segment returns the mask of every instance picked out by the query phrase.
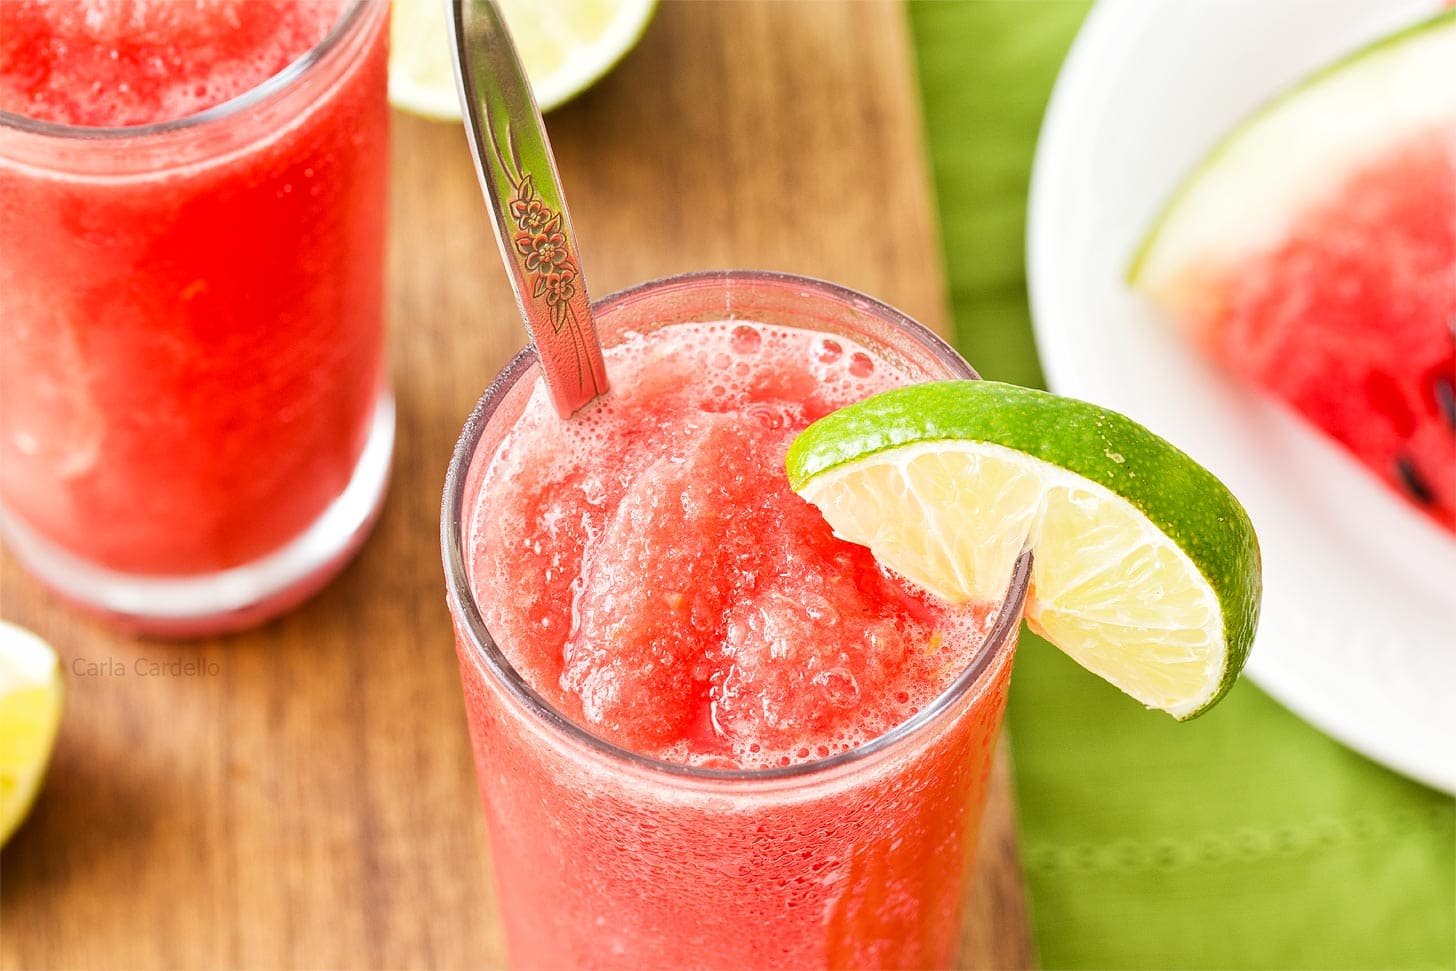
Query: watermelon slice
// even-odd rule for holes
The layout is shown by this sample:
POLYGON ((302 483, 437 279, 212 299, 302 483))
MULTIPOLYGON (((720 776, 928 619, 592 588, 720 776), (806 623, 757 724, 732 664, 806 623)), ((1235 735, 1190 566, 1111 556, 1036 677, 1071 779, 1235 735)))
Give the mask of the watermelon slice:
POLYGON ((1258 111, 1223 140, 1188 178, 1152 229, 1130 272, 1131 282, 1226 369, 1285 401, 1443 527, 1456 533, 1456 10, 1449 10, 1331 65, 1258 111))

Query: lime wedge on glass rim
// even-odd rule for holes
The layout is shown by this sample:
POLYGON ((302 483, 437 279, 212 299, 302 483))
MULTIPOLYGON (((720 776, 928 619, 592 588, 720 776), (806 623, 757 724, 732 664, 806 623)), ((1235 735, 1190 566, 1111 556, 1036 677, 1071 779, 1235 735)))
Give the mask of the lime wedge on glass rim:
POLYGON ((1027 624, 1083 666, 1148 706, 1186 720, 1207 709, 1229 689, 1244 664, 1256 627, 1262 589, 1258 542, 1246 512, 1223 484, 1186 454, 1126 417, 1088 403, 991 381, 947 381, 894 389, 835 412, 807 427, 790 446, 785 464, 792 489, 818 507, 840 538, 869 547, 879 562, 946 601, 993 600, 1003 595, 1015 561, 1028 548, 1034 557, 1025 613, 1027 624))
POLYGON ((57 654, 51 646, 31 632, 5 621, 0 621, 0 844, 4 843, 25 818, 40 788, 54 745, 63 707, 63 689, 57 654))
MULTIPOLYGON (((656 0, 498 0, 542 113, 566 102, 601 78, 637 43, 655 11, 656 0)), ((437 120, 459 121, 461 117, 452 64, 446 0, 392 0, 389 72, 389 100, 395 107, 437 120)))

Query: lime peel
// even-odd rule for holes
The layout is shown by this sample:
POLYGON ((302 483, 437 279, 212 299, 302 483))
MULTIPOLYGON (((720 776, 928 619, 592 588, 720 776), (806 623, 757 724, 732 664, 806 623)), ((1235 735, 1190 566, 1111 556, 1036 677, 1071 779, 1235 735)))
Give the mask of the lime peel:
POLYGON ((1226 692, 1243 666, 1256 627, 1261 583, 1257 540, 1246 513, 1221 482, 1178 449, 1126 417, 1091 404, 997 382, 940 382, 889 391, 816 421, 795 440, 785 460, 792 488, 820 508, 839 536, 870 547, 881 562, 947 600, 1000 596, 1016 557, 1027 547, 1035 552, 1027 621, 1080 663, 1145 703, 1182 719, 1201 713, 1226 692))

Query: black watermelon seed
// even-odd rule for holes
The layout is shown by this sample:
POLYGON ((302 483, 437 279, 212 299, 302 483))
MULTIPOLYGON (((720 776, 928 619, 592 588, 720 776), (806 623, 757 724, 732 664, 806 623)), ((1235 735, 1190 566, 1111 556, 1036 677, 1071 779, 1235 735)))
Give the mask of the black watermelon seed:
POLYGON ((1435 397, 1449 430, 1456 431, 1456 391, 1451 378, 1443 375, 1436 378, 1434 382, 1435 397))
POLYGON ((1430 504, 1434 498, 1433 494, 1427 484, 1417 471, 1414 465, 1407 456, 1399 456, 1395 462, 1395 469, 1401 484, 1410 496, 1417 501, 1424 504, 1430 504))

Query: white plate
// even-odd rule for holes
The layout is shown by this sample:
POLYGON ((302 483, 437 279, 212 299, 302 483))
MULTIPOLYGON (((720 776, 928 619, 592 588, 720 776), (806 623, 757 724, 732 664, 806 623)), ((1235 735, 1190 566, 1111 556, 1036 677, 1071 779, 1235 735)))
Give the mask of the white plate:
POLYGON ((1263 615, 1247 671, 1260 685, 1305 719, 1379 762, 1450 792, 1456 792, 1456 540, 1425 520, 1346 455, 1279 405, 1224 377, 1174 334, 1126 288, 1122 278, 1135 246, 1167 195, 1221 135, 1258 104, 1338 55, 1435 10, 1434 0, 1179 0, 1102 0, 1089 15, 1060 74, 1041 134, 1033 175, 1028 230, 1028 266, 1037 340, 1051 388, 1125 412, 1174 442, 1223 478, 1247 506, 1261 540, 1265 573, 1263 615))

